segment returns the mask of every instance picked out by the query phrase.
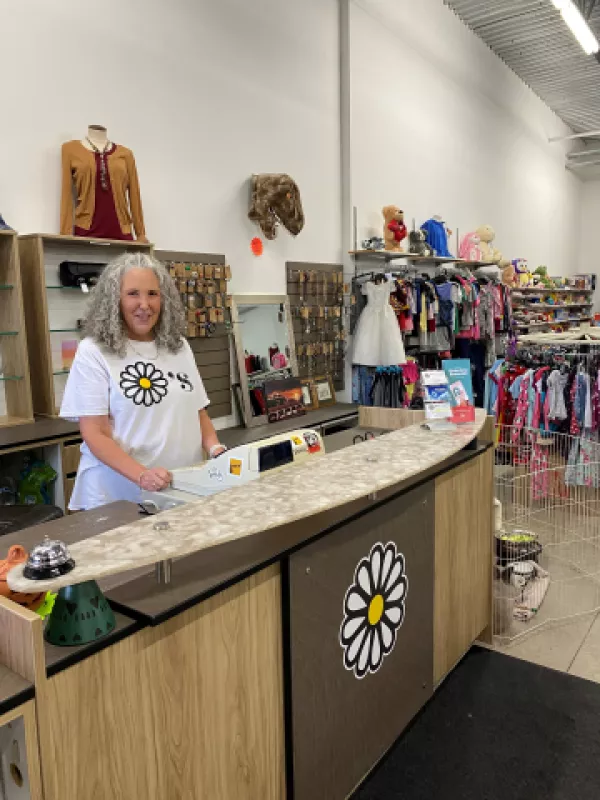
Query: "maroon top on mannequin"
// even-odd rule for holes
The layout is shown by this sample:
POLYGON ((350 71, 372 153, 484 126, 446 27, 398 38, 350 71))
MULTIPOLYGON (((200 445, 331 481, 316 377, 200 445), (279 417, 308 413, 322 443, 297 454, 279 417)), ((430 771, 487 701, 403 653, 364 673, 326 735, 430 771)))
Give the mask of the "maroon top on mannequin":
MULTIPOLYGON (((123 234, 116 212, 113 193, 108 168, 106 172, 105 189, 100 179, 100 153, 94 152, 97 178, 95 184, 95 204, 91 227, 87 230, 74 226, 74 236, 111 239, 129 241, 134 241, 131 233, 123 234)), ((107 160, 117 147, 113 142, 104 155, 107 160)))

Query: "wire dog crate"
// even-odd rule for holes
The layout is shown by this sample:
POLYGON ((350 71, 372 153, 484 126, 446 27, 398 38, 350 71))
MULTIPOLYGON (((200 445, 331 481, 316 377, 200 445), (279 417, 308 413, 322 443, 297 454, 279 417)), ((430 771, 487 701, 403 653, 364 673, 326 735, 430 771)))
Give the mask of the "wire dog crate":
POLYGON ((495 646, 505 646, 540 629, 590 614, 600 609, 600 444, 597 434, 577 436, 499 425, 497 431, 495 495, 500 504, 496 510, 494 570, 494 608, 493 629, 495 646))

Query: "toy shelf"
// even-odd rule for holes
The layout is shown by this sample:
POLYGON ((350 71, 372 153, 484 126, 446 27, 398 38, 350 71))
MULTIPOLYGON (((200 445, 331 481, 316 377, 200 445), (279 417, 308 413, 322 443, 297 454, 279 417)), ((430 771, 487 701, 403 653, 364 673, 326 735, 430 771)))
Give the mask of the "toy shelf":
POLYGON ((538 294, 570 293, 579 293, 586 294, 593 293, 595 289, 585 288, 568 287, 556 288, 523 287, 515 287, 512 291, 514 296, 524 292, 530 293, 531 292, 538 294))
POLYGON ((0 418, 0 427, 12 426, 33 421, 33 417, 28 358, 17 237, 13 231, 0 231, 0 418))
POLYGON ((30 365, 35 379, 32 385, 33 407, 36 414, 55 417, 59 410, 71 362, 81 335, 80 321, 84 315, 89 295, 76 288, 60 286, 59 266, 62 261, 75 261, 85 263, 106 263, 128 251, 153 253, 153 246, 147 243, 109 240, 47 234, 29 234, 18 237, 23 285, 28 300, 25 310, 30 365))
POLYGON ((527 322, 515 322, 515 327, 518 328, 545 327, 556 325, 561 325, 591 320, 591 316, 580 316, 576 317, 570 317, 566 319, 551 320, 547 321, 527 322))

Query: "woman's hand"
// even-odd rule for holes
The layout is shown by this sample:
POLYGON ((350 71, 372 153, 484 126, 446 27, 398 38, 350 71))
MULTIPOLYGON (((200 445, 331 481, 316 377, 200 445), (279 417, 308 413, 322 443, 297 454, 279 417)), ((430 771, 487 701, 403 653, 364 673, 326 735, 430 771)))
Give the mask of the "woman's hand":
POLYGON ((148 491, 159 491, 165 489, 171 484, 172 479, 172 475, 168 470, 158 467, 144 470, 141 474, 138 482, 141 489, 148 491))

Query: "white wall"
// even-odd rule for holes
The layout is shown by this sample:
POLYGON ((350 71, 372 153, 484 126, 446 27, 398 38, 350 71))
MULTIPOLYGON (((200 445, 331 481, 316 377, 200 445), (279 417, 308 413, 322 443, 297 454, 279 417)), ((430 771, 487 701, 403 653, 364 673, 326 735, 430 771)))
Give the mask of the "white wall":
POLYGON ((2 148, 0 152, 0 211, 20 232, 58 232, 61 142, 85 135, 88 123, 106 124, 111 138, 131 148, 136 156, 149 238, 161 248, 226 253, 233 268, 233 291, 285 293, 285 260, 340 261, 339 57, 337 0, 127 0, 106 0, 100 6, 87 0, 22 0, 4 5, 0 59, 3 88, 2 148), (282 230, 274 243, 265 243, 265 256, 255 259, 248 246, 259 228, 247 220, 249 176, 254 172, 289 172, 299 184, 306 214, 306 227, 295 240, 282 230))
POLYGON ((564 168, 564 145, 548 145, 548 137, 570 131, 440 0, 350 0, 351 201, 359 210, 359 239, 372 234, 381 235, 381 207, 392 202, 404 208, 409 224, 414 216, 418 225, 434 214, 442 214, 451 228, 465 233, 489 221, 497 230, 496 244, 507 258, 527 257, 531 268, 546 263, 552 275, 573 273, 577 263, 581 182, 564 168))
POLYGON ((594 311, 600 312, 600 237, 598 233, 600 222, 600 181, 583 182, 582 191, 582 204, 579 230, 580 246, 578 268, 578 273, 596 273, 598 287, 596 291, 594 311))

